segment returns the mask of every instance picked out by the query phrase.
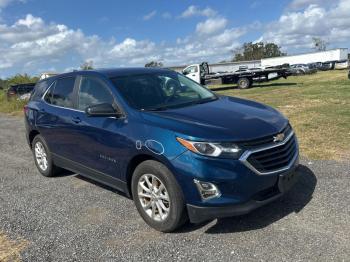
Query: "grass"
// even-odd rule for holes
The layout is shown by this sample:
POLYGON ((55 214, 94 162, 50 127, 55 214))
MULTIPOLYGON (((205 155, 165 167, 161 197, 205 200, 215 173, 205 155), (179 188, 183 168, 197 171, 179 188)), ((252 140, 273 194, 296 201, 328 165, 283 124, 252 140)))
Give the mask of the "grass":
POLYGON ((0 261, 3 262, 12 262, 21 261, 21 257, 20 253, 27 247, 28 243, 27 241, 22 239, 14 240, 10 240, 5 234, 0 231, 0 261))
POLYGON ((219 94, 234 96, 255 100, 269 105, 281 111, 284 115, 288 117, 296 132, 299 139, 301 154, 311 159, 326 159, 339 160, 350 159, 350 81, 347 77, 347 71, 330 71, 326 72, 319 72, 313 75, 289 77, 288 79, 282 79, 263 84, 257 84, 253 88, 246 90, 242 90, 234 89, 232 85, 210 86, 210 88, 219 94))
MULTIPOLYGON (((267 104, 276 108, 286 115, 290 120, 298 136, 301 150, 301 154, 311 159, 328 159, 337 160, 350 159, 350 80, 347 79, 347 71, 330 71, 326 72, 319 72, 313 75, 289 77, 288 79, 282 79, 263 84, 259 84, 248 90, 242 90, 236 89, 231 85, 210 86, 218 94, 241 97, 258 101, 267 104)), ((9 102, 6 98, 6 94, 0 90, 0 113, 6 113, 21 116, 25 102, 13 100, 9 102)))
POLYGON ((23 111, 23 108, 26 103, 25 101, 19 101, 15 99, 13 99, 10 101, 7 100, 6 92, 4 90, 0 90, 0 113, 4 113, 19 116, 21 116, 23 111))

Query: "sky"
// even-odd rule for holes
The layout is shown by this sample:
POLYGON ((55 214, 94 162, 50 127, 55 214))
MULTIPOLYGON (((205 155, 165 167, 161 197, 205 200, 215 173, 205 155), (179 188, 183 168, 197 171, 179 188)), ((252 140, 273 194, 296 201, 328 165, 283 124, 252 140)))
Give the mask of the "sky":
POLYGON ((289 54, 313 51, 312 37, 320 37, 328 43, 328 48, 350 47, 350 0, 203 0, 199 1, 133 0, 124 1, 114 0, 85 1, 81 0, 68 1, 40 0, 0 0, 0 78, 5 78, 18 73, 26 73, 37 75, 45 71, 66 72, 77 68, 86 61, 93 61, 94 67, 112 67, 141 66, 153 60, 160 61, 166 66, 183 65, 205 61, 216 62, 232 59, 232 51, 246 42, 274 42, 289 54))

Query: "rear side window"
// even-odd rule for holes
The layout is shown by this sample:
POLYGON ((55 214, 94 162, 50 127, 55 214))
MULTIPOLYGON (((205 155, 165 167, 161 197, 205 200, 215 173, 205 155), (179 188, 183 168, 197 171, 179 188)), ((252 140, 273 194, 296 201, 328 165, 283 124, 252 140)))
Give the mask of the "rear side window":
POLYGON ((73 94, 74 89, 75 77, 65 77, 67 78, 58 79, 53 87, 51 87, 46 97, 45 98, 46 101, 52 104, 57 106, 69 108, 73 108, 74 106, 74 92, 73 94))
POLYGON ((31 100, 36 100, 41 98, 46 90, 47 90, 48 86, 48 82, 46 81, 40 81, 42 82, 38 82, 35 86, 33 93, 31 97, 31 100))
POLYGON ((108 88, 102 81, 97 78, 93 77, 82 77, 80 88, 78 96, 78 109, 80 110, 84 110, 89 106, 105 103, 113 104, 114 100, 112 95, 108 88))

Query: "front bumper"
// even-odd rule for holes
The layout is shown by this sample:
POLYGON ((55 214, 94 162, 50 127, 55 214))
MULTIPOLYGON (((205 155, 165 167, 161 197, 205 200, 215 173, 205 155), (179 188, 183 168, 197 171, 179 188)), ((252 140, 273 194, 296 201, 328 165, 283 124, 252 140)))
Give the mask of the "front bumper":
POLYGON ((248 213, 279 198, 291 189, 294 185, 298 179, 299 174, 294 168, 293 170, 283 174, 279 175, 278 179, 274 187, 269 190, 266 198, 254 198, 244 203, 240 204, 221 206, 210 207, 204 206, 198 206, 190 204, 187 204, 187 209, 189 218, 192 223, 198 223, 217 218, 236 216, 243 215, 248 213))

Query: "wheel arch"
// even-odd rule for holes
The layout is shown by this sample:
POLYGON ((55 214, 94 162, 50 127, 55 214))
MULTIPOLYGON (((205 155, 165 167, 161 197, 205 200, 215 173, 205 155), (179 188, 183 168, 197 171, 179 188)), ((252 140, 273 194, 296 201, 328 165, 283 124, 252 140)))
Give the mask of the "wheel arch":
POLYGON ((39 131, 35 130, 31 130, 29 133, 28 137, 29 141, 30 148, 32 148, 32 143, 35 137, 40 134, 39 131))
POLYGON ((153 160, 159 162, 164 165, 172 172, 173 172, 171 165, 169 164, 167 160, 150 154, 149 154, 144 153, 133 156, 129 162, 126 169, 126 173, 125 177, 127 185, 127 195, 131 197, 132 199, 132 195, 131 184, 132 176, 137 166, 141 164, 143 162, 149 160, 153 160))

